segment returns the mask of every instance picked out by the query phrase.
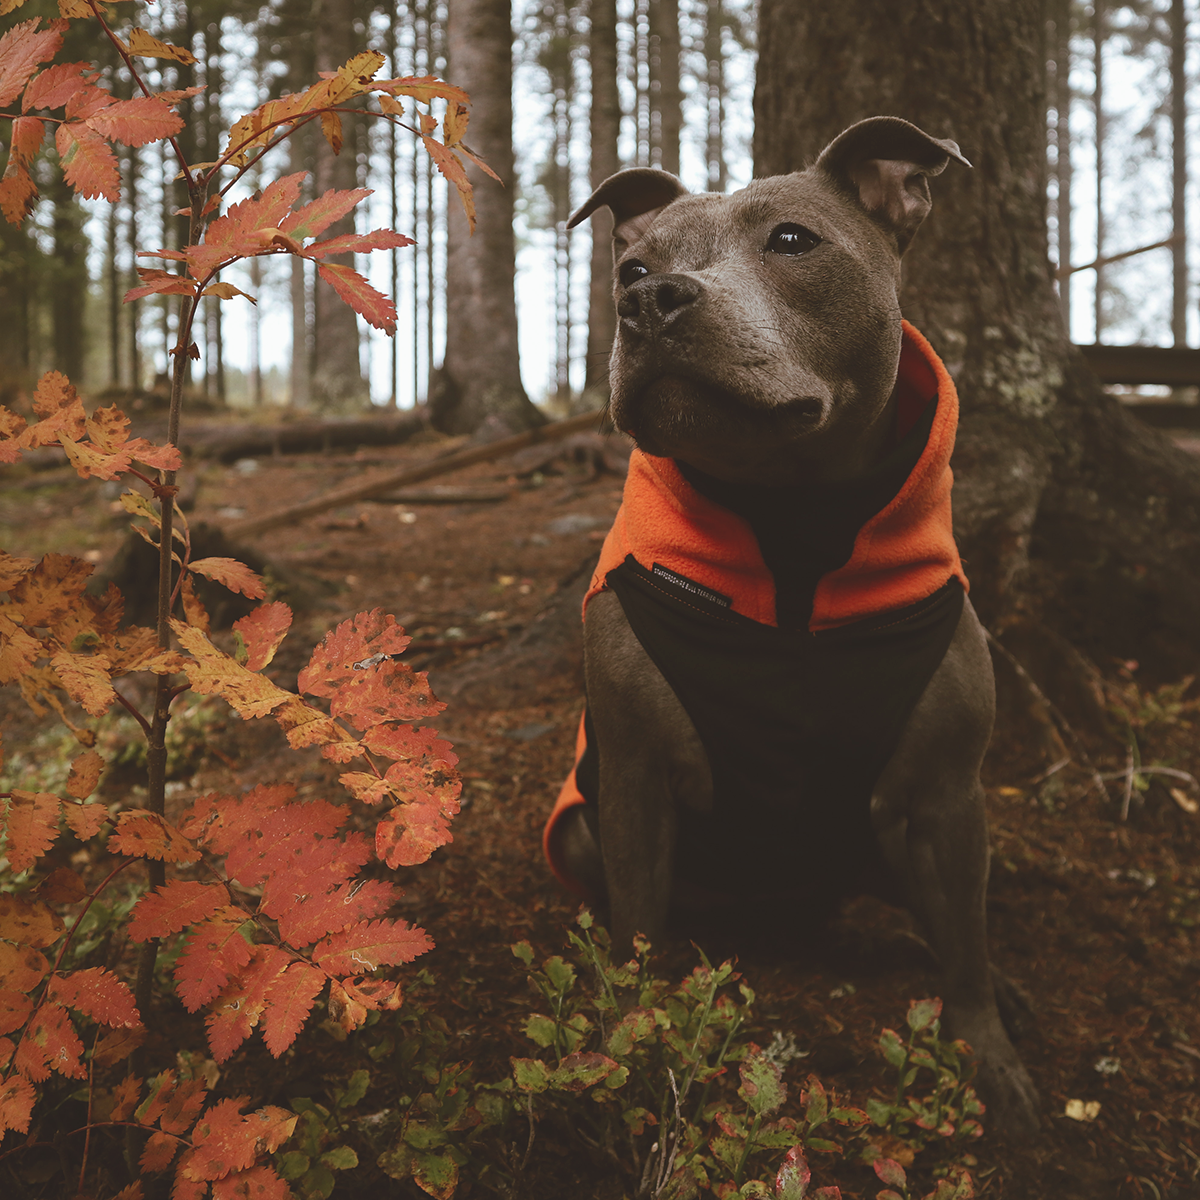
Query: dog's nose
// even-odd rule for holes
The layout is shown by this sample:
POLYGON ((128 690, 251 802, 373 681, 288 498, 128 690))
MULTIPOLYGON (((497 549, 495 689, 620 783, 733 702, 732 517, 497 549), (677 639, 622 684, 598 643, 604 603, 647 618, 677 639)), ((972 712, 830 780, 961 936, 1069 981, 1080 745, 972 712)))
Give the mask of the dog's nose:
POLYGON ((622 325, 628 332, 651 335, 665 329, 701 297, 702 291, 700 282, 686 274, 648 275, 627 289, 618 301, 617 309, 622 325))

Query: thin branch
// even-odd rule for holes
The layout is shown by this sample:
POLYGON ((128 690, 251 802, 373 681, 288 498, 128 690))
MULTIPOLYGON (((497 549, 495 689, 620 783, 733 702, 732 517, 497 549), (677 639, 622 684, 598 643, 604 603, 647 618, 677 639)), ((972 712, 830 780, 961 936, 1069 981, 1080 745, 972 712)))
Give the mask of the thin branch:
POLYGON ((1101 257, 1091 262, 1077 266, 1059 267, 1055 275, 1059 279, 1064 279, 1075 273, 1087 270, 1100 268, 1153 250, 1172 246, 1185 240, 1184 235, 1180 234, 1152 244, 1112 255, 1101 257))
POLYGON ((139 723, 142 728, 144 733, 148 736, 151 728, 150 724, 133 703, 118 691, 115 693, 118 700, 139 723))

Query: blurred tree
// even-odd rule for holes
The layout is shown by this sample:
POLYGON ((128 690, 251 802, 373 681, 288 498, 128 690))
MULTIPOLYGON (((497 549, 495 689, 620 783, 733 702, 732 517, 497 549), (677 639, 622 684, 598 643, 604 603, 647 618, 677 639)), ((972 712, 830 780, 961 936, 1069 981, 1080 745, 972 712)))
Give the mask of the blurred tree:
POLYGON ((934 211, 905 259, 903 309, 935 345, 957 380, 963 407, 956 455, 955 522, 981 616, 996 628, 1024 614, 1034 616, 1094 655, 1139 659, 1154 672, 1175 677, 1198 666, 1200 591, 1200 462, 1137 421, 1104 393, 1066 337, 1053 287, 1046 230, 1046 0, 966 0, 956 6, 925 0, 889 7, 853 0, 834 7, 762 0, 754 150, 756 175, 788 172, 809 161, 844 126, 875 113, 896 113, 938 136, 957 139, 976 169, 950 168, 934 185, 934 211))

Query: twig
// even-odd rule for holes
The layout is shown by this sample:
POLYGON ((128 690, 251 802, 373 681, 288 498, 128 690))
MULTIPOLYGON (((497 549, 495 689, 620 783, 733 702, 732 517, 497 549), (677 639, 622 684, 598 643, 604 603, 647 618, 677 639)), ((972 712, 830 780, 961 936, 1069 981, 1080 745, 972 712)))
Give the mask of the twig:
POLYGON ((1059 726, 1063 734, 1067 737, 1085 769, 1089 772, 1092 778, 1092 785, 1100 791, 1101 796, 1107 798, 1108 794, 1103 779, 1073 728, 1056 706, 1052 703, 1015 656, 997 640, 991 632, 985 628, 984 632, 988 642, 1009 664, 1038 701, 1043 705, 1055 724, 1059 726))
POLYGON ((1134 756, 1132 746, 1127 749, 1126 765, 1124 773, 1125 786, 1120 815, 1121 822, 1127 821, 1134 781, 1134 756))
MULTIPOLYGON (((1139 766, 1135 773, 1140 775, 1159 774, 1186 780, 1200 789, 1200 782, 1191 774, 1182 770, 1164 767, 1151 767, 1139 766)), ((1100 778, 1107 779, 1125 778, 1126 771, 1103 773, 1100 778)))

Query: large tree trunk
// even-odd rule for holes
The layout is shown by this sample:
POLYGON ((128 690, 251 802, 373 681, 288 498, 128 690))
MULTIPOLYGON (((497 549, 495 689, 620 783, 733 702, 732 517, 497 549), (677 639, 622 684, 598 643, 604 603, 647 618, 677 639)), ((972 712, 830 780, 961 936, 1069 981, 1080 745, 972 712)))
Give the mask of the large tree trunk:
POLYGON ((448 240, 446 317, 447 341, 444 363, 429 401, 434 425, 448 433, 472 433, 486 422, 498 433, 530 428, 545 421, 527 397, 520 377, 514 284, 515 243, 512 225, 514 176, 511 93, 513 40, 509 0, 450 0, 447 39, 447 76, 472 96, 471 119, 467 140, 504 182, 503 188, 471 165, 467 169, 476 193, 477 228, 471 237, 458 197, 451 195, 448 207, 448 240))
MULTIPOLYGON (((591 78, 590 139, 590 181, 593 189, 621 168, 618 146, 621 110, 617 81, 617 10, 615 0, 591 0, 589 7, 589 34, 588 49, 591 78)), ((611 212, 604 206, 591 217, 592 243, 585 390, 601 389, 607 399, 608 360, 615 333, 615 314, 612 289, 611 212)))
MULTIPOLYGON (((313 292, 313 322, 314 354, 312 380, 312 403, 321 410, 349 411, 369 405, 369 389, 361 367, 358 321, 354 312, 329 285, 320 280, 313 292)), ((363 36, 355 31, 356 7, 352 0, 318 0, 314 7, 317 72, 334 72, 363 48, 363 36)), ((347 124, 343 129, 344 145, 337 154, 323 136, 314 137, 314 193, 319 197, 329 190, 352 190, 358 186, 354 129, 347 124)), ((322 236, 333 237, 355 233, 353 212, 330 226, 322 236)), ((329 261, 354 267, 354 255, 330 256, 329 261)))
POLYGON ((790 171, 810 160, 843 126, 876 113, 900 114, 935 135, 957 139, 975 170, 952 167, 933 183, 934 211, 905 259, 904 313, 930 338, 956 379, 963 404, 956 455, 955 520, 977 607, 993 627, 1031 612, 1096 657, 1137 658, 1157 673, 1177 675, 1194 666, 1200 638, 1200 464, 1127 414, 1101 389, 1067 339, 1052 284, 1046 229, 1045 0, 919 0, 891 7, 855 0, 834 7, 763 0, 755 107, 754 165, 759 176, 790 171))

